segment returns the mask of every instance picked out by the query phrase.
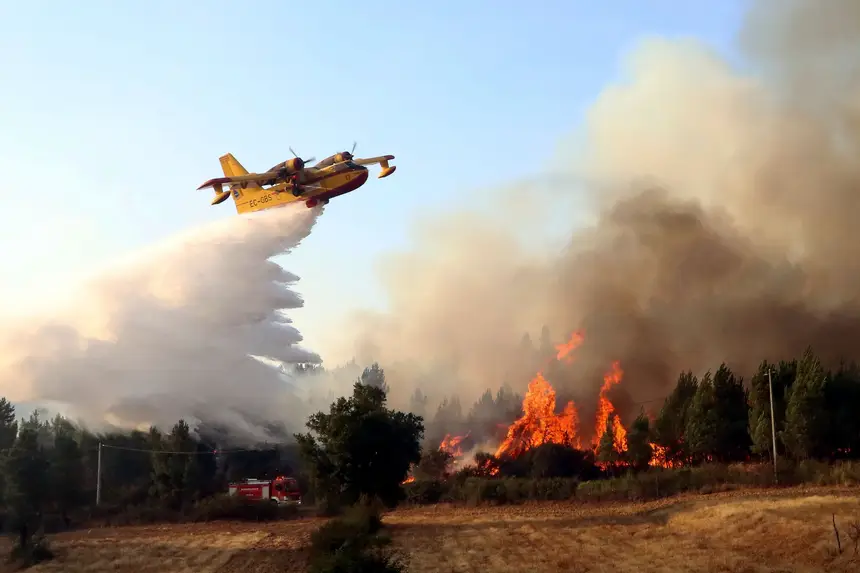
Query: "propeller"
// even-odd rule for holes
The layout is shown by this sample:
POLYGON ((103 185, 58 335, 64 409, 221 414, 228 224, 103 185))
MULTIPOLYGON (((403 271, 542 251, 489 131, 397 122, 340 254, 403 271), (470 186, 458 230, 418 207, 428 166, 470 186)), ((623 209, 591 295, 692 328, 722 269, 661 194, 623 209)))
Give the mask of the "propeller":
POLYGON ((350 152, 343 152, 342 155, 347 161, 353 159, 354 155, 353 155, 357 144, 358 143, 354 141, 352 148, 350 152))
MULTIPOLYGON (((307 159, 303 159, 304 163, 310 163, 314 161, 315 161, 316 157, 311 157, 307 159)), ((296 153, 292 148, 293 147, 289 147, 289 151, 295 156, 293 157, 299 158, 299 157, 296 153)))

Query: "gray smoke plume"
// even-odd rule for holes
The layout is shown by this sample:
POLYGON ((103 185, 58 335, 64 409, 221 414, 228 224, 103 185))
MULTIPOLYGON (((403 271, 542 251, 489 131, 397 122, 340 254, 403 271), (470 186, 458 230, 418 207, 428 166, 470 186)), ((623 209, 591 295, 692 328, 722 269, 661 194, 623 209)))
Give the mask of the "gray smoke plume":
MULTIPOLYGON (((648 40, 627 60, 625 81, 605 88, 592 107, 573 152, 560 161, 567 174, 600 183, 600 189, 559 184, 549 189, 525 189, 518 197, 531 204, 543 201, 563 207, 559 198, 580 193, 577 209, 590 208, 594 224, 570 227, 565 249, 546 248, 539 256, 526 249, 523 230, 540 226, 528 209, 499 225, 497 216, 447 214, 418 237, 413 251, 390 256, 381 275, 389 296, 390 312, 357 314, 346 321, 359 362, 379 359, 401 404, 418 385, 431 395, 459 394, 466 401, 513 378, 521 392, 537 367, 519 342, 526 331, 534 337, 545 324, 560 343, 574 330, 584 328, 586 340, 564 380, 551 380, 593 404, 602 375, 613 360, 620 360, 626 378, 618 387, 629 403, 662 397, 671 389, 681 369, 712 370, 724 361, 748 377, 762 359, 792 358, 811 344, 828 359, 860 355, 860 44, 860 3, 853 0, 776 0, 754 2, 739 41, 752 67, 747 73, 735 70, 710 49, 690 40, 648 40), (443 372, 426 380, 432 367, 443 372)), ((571 211, 569 221, 581 221, 583 213, 571 211)), ((637 412, 626 409, 625 422, 637 412)))
POLYGON ((278 364, 319 363, 320 357, 298 345, 303 338, 283 311, 303 306, 301 298, 288 287, 299 279, 269 259, 292 249, 310 233, 321 209, 308 210, 300 206, 229 218, 171 239, 128 258, 73 289, 66 304, 23 320, 4 323, 0 332, 0 392, 13 402, 46 403, 95 427, 111 424, 124 428, 152 424, 169 427, 183 416, 192 425, 200 422, 229 428, 233 440, 267 440, 272 421, 300 429, 307 413, 304 391, 295 389, 278 364))

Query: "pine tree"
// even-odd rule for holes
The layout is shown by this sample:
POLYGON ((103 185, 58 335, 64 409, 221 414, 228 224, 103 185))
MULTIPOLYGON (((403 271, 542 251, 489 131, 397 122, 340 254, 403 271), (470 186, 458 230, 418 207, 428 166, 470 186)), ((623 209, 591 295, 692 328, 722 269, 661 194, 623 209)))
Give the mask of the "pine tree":
POLYGON ((668 460, 678 463, 686 463, 690 455, 687 447, 685 434, 689 408, 698 386, 698 378, 688 371, 680 374, 675 388, 665 402, 655 422, 654 433, 654 442, 666 449, 666 456, 668 460))
MULTIPOLYGON (((766 361, 761 362, 758 370, 751 380, 749 398, 750 403, 749 420, 749 432, 751 440, 752 451, 772 459, 773 437, 770 416, 770 393, 767 369, 771 369, 771 378, 773 394, 775 426, 778 431, 784 427, 787 393, 795 378, 797 369, 797 360, 782 361, 778 364, 771 364, 766 361)), ((784 452, 785 448, 778 432, 777 437, 777 444, 778 452, 784 452)))
POLYGON ((491 391, 487 389, 472 406, 467 416, 469 426, 475 425, 479 425, 489 420, 495 421, 496 415, 496 411, 495 402, 491 391))
POLYGON ((169 434, 163 436, 155 427, 151 431, 153 446, 152 462, 153 468, 153 494, 163 502, 167 508, 179 510, 187 500, 189 489, 186 484, 189 478, 195 477, 193 469, 189 469, 189 465, 196 462, 190 453, 196 451, 196 444, 190 434, 190 428, 184 420, 179 420, 173 427, 169 434))
POLYGON ((825 395, 826 374, 818 358, 811 348, 807 348, 798 364, 796 378, 789 393, 786 409, 785 425, 781 435, 788 453, 796 459, 806 459, 823 455, 827 451, 825 440, 827 428, 827 418, 825 395))
POLYGON ((28 547, 31 536, 41 526, 42 512, 47 502, 50 491, 48 478, 49 472, 49 463, 44 450, 39 443, 38 430, 32 426, 24 425, 9 453, 5 466, 5 500, 12 519, 13 527, 18 533, 20 548, 28 547))
POLYGON ((43 448, 48 448, 52 446, 53 442, 53 434, 50 421, 42 418, 42 413, 46 410, 36 408, 30 415, 28 419, 22 420, 19 426, 21 428, 27 427, 33 429, 36 433, 39 445, 43 448))
POLYGON ((362 384, 378 388, 387 394, 391 390, 386 382, 384 370, 380 367, 378 363, 374 363, 370 366, 365 368, 360 377, 358 382, 362 384))
POLYGON ((3 397, 0 400, 0 452, 7 450, 13 447, 18 431, 18 424, 16 418, 15 407, 3 397))
POLYGON ((826 409, 828 413, 827 420, 827 453, 837 458, 856 457, 860 451, 860 417, 858 413, 860 409, 860 367, 854 363, 841 365, 832 375, 825 386, 826 409))
POLYGON ((425 417, 428 399, 420 388, 416 388, 410 400, 410 411, 417 416, 425 417))
POLYGON ((83 504, 84 482, 84 474, 83 455, 75 436, 76 431, 73 425, 67 420, 58 415, 54 419, 51 424, 54 437, 53 449, 50 453, 50 479, 52 496, 65 522, 69 524, 69 512, 83 504))
POLYGON ((520 350, 523 357, 527 358, 531 358, 535 350, 531 337, 527 331, 521 339, 520 344, 520 350))
POLYGON ((640 471, 648 468, 650 462, 653 455, 653 450, 651 444, 651 433, 650 422, 644 411, 640 411, 640 413, 634 421, 627 435, 627 456, 630 463, 634 469, 640 471))
POLYGON ((171 487, 167 455, 162 452, 167 450, 163 435, 159 429, 154 426, 150 428, 149 437, 152 448, 151 458, 152 472, 152 484, 149 495, 153 498, 158 499, 166 503, 170 493, 171 487))
POLYGON ((711 373, 707 372, 700 381, 687 413, 685 435, 688 451, 693 461, 697 463, 710 460, 717 454, 719 445, 719 423, 716 395, 711 373))
POLYGON ((459 397, 455 395, 450 398, 445 397, 438 407, 437 411, 433 419, 433 424, 434 428, 439 429, 446 433, 458 433, 464 421, 461 403, 459 397))
POLYGON ((622 461, 622 457, 618 450, 618 446, 614 430, 614 420, 617 414, 613 413, 607 417, 606 423, 598 444, 597 459, 601 462, 610 466, 616 466, 622 461))
MULTIPOLYGON (((7 458, 9 451, 14 445, 18 431, 18 424, 16 418, 15 407, 4 398, 0 398, 0 469, 7 458)), ((5 505, 5 472, 0 471, 0 504, 5 505)))
POLYGON ((750 395, 749 426, 749 432, 752 444, 752 452, 759 454, 765 454, 772 459, 772 432, 770 410, 770 388, 768 380, 768 371, 773 376, 773 366, 765 360, 760 365, 755 375, 751 378, 750 383, 751 388, 750 395))
POLYGON ((508 422, 512 422, 517 419, 523 414, 523 410, 522 406, 524 397, 512 390, 510 386, 505 385, 500 388, 497 393, 495 399, 495 408, 499 415, 501 420, 508 422))
POLYGON ((183 452, 168 455, 169 474, 171 478, 172 486, 171 495, 177 508, 194 500, 203 485, 203 477, 198 458, 198 443, 191 434, 191 429, 185 420, 179 420, 173 427, 168 437, 168 450, 176 452, 183 452))
POLYGON ((743 384, 743 378, 736 376, 723 362, 717 370, 713 378, 715 409, 713 416, 717 421, 715 450, 713 454, 715 459, 722 462, 742 461, 747 458, 751 444, 748 428, 749 413, 748 396, 743 384))

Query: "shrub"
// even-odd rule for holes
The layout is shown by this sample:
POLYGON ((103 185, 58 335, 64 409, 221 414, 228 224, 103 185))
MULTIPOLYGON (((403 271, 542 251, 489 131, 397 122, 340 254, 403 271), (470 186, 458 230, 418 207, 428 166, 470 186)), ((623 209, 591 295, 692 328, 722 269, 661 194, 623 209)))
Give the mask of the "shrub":
POLYGON ((18 541, 13 546, 9 558, 10 562, 22 568, 29 567, 54 558, 54 554, 50 547, 48 540, 43 533, 39 532, 28 539, 26 545, 22 546, 18 541))
POLYGON ((429 480, 421 480, 419 479, 404 485, 403 488, 406 495, 406 502, 410 504, 422 505, 427 504, 433 504, 442 500, 449 492, 451 488, 449 482, 437 479, 429 480))
POLYGON ((289 519, 296 517, 300 509, 294 505, 277 505, 268 501, 256 501, 224 494, 203 499, 194 505, 182 511, 174 510, 158 505, 139 505, 126 507, 112 506, 102 506, 91 509, 87 515, 83 516, 83 521, 91 525, 106 526, 140 525, 158 523, 206 522, 220 520, 253 521, 269 521, 289 519))
POLYGON ((414 504, 428 504, 444 500, 470 505, 491 504, 510 504, 534 500, 623 501, 641 501, 662 498, 686 492, 711 493, 746 487, 771 487, 775 485, 794 485, 804 483, 823 485, 860 485, 860 464, 849 462, 828 463, 813 461, 804 461, 796 464, 782 460, 778 464, 779 480, 775 481, 772 464, 766 463, 752 463, 727 465, 713 464, 674 469, 653 468, 639 473, 630 472, 618 477, 585 481, 574 478, 477 477, 466 472, 459 472, 447 480, 417 480, 404 486, 408 501, 414 504))
POLYGON ((313 573, 400 573, 405 571, 405 566, 401 559, 385 548, 391 542, 388 537, 381 535, 382 523, 379 510, 368 505, 359 505, 348 509, 343 516, 332 519, 312 534, 311 541, 311 561, 309 570, 313 573))
POLYGON ((269 501, 257 501, 229 495, 219 495, 201 501, 192 509, 191 520, 197 521, 235 520, 244 521, 270 521, 294 518, 298 513, 298 507, 294 505, 278 505, 269 501))
POLYGON ((347 510, 342 517, 331 519, 312 534, 311 539, 311 545, 312 555, 317 556, 334 553, 345 547, 360 545, 364 547, 376 541, 375 536, 382 528, 381 518, 377 510, 364 506, 353 506, 347 510))
POLYGON ((309 573, 402 573, 407 570, 402 560, 386 552, 378 550, 373 550, 366 552, 342 552, 326 555, 313 562, 309 568, 309 573))
POLYGON ((181 521, 181 516, 178 512, 155 505, 137 505, 125 507, 112 505, 95 507, 90 510, 89 514, 85 517, 84 522, 93 525, 110 527, 114 526, 139 525, 158 523, 175 523, 181 521))

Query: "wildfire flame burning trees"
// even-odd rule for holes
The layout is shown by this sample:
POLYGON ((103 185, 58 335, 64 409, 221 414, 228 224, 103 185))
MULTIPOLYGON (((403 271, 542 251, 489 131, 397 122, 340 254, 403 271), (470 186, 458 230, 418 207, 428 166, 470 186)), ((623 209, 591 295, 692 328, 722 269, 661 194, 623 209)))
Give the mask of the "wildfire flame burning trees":
MULTIPOLYGON (((461 462, 464 456, 461 444, 465 439, 469 437, 470 433, 460 436, 453 436, 450 434, 446 434, 438 448, 439 451, 444 452, 450 455, 451 459, 448 465, 448 472, 455 467, 461 462)), ((414 475, 410 475, 401 483, 406 484, 415 481, 414 475)))
MULTIPOLYGON (((561 413, 556 413, 556 391, 541 371, 529 383, 527 392, 523 400, 523 415, 509 426, 505 438, 495 452, 495 457, 517 457, 532 448, 547 443, 566 445, 579 449, 583 446, 583 434, 578 410, 574 401, 568 401, 561 413)), ((610 368, 603 378, 603 383, 599 393, 590 446, 596 451, 609 422, 615 449, 620 454, 627 453, 627 433, 609 397, 610 390, 622 382, 624 373, 619 361, 611 363, 610 368)), ((567 342, 557 345, 555 360, 572 364, 575 359, 572 353, 584 342, 584 332, 578 331, 572 334, 567 342)), ((649 465, 668 467, 665 449, 651 443, 653 454, 649 465)))
POLYGON ((456 464, 464 455, 460 444, 469 436, 468 432, 465 436, 452 436, 448 433, 440 444, 439 449, 450 454, 454 459, 454 464, 456 464))
POLYGON ((513 457, 519 456, 527 450, 545 443, 565 444, 574 447, 580 447, 580 441, 576 431, 579 424, 578 412, 573 401, 568 402, 561 414, 556 414, 556 394, 553 388, 540 372, 539 372, 529 385, 523 404, 524 414, 509 427, 506 437, 495 453, 496 457, 508 456, 513 457))
POLYGON ((617 451, 624 453, 627 449, 627 435, 626 430, 621 423, 613 405, 607 396, 612 387, 622 382, 623 372, 618 361, 612 364, 610 371, 604 375, 603 384, 599 393, 594 436, 592 440, 593 447, 597 449, 601 437, 606 429, 607 421, 611 420, 611 426, 617 451))
MULTIPOLYGON (((532 448, 549 443, 564 445, 579 449, 583 446, 582 431, 578 409, 574 401, 569 401, 560 413, 556 413, 556 391, 540 370, 530 382, 522 404, 523 415, 509 426, 505 438, 494 453, 495 458, 516 458, 532 448)), ((603 383, 599 392, 593 430, 589 446, 596 452, 605 431, 612 431, 615 451, 624 455, 628 450, 627 433, 609 397, 610 391, 621 383, 624 374, 619 361, 614 361, 603 378, 603 383)), ((556 346, 557 353, 555 359, 560 362, 573 363, 575 359, 571 354, 584 342, 584 335, 580 330, 572 334, 567 342, 556 346)), ((463 456, 461 444, 469 435, 453 436, 447 434, 438 449, 451 453, 457 463, 463 456)), ((666 449, 651 442, 652 453, 651 466, 672 467, 666 458, 666 449)), ((494 469, 489 469, 492 475, 498 472, 494 469)), ((415 480, 410 476, 405 483, 415 480)), ((603 468, 606 464, 597 464, 603 468)))

